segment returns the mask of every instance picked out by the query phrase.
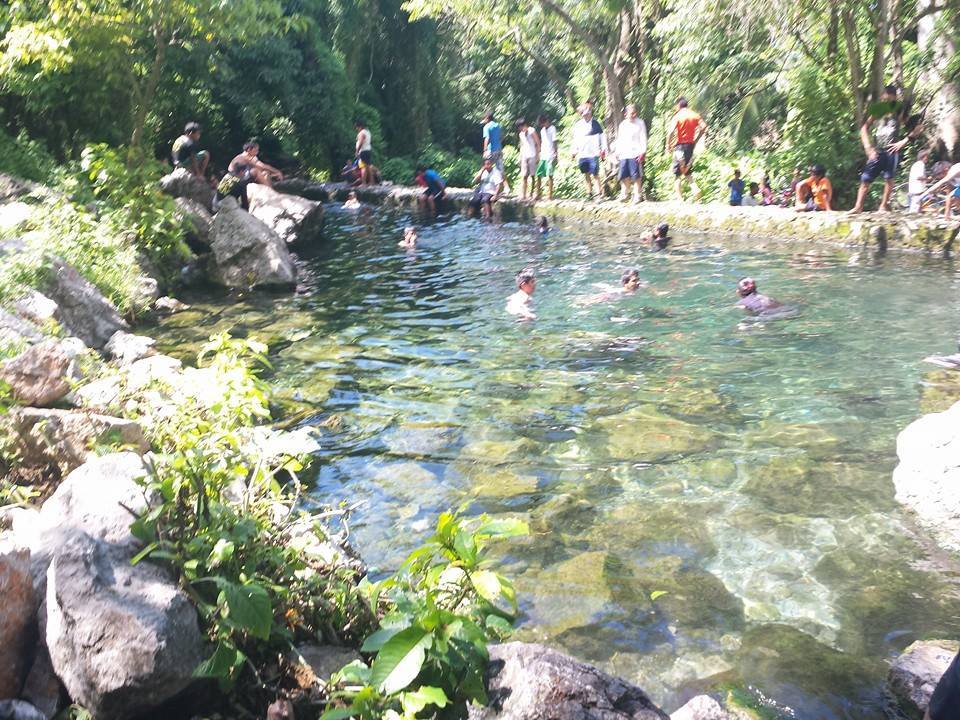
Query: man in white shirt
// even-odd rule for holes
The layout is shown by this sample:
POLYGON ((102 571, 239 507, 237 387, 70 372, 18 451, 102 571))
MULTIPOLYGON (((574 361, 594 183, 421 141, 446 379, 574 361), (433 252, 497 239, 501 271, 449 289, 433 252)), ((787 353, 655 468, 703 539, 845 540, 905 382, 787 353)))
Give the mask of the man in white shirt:
POLYGON ((360 186, 373 184, 372 165, 372 138, 371 133, 364 122, 358 120, 355 124, 355 128, 357 131, 356 143, 355 148, 361 174, 360 186))
POLYGON ((583 175, 589 199, 603 198, 603 190, 599 175, 600 169, 600 163, 606 156, 608 148, 605 132, 599 122, 593 117, 591 106, 586 103, 579 108, 581 119, 576 122, 573 129, 573 156, 578 162, 579 169, 583 175), (596 186, 596 196, 593 190, 594 182, 596 186))
POLYGON ((540 160, 538 164, 536 175, 536 199, 540 199, 542 195, 542 179, 547 177, 547 199, 552 201, 554 188, 553 178, 558 160, 558 156, 556 140, 556 129, 549 117, 542 115, 537 119, 540 127, 540 160))
POLYGON ((535 290, 536 280, 534 272, 530 269, 524 269, 519 272, 516 278, 516 282, 518 290, 507 299, 506 310, 509 314, 517 316, 518 320, 536 320, 532 305, 532 297, 535 290))
POLYGON ((518 139, 521 176, 522 180, 521 201, 528 200, 528 183, 531 198, 534 190, 534 182, 540 150, 540 141, 537 131, 528 125, 525 119, 521 118, 516 121, 516 126, 518 133, 518 139))
POLYGON ((926 187, 926 163, 930 154, 928 149, 923 149, 918 152, 917 159, 912 165, 909 173, 908 186, 909 212, 914 213, 921 213, 921 199, 926 187))
POLYGON ((489 156, 484 158, 482 168, 475 176, 474 182, 477 186, 470 204, 473 212, 480 210, 484 219, 489 219, 492 214, 492 204, 497 201, 503 189, 504 177, 500 170, 495 166, 493 158, 489 156))
POLYGON ((647 133, 644 121, 638 117, 635 105, 631 104, 626 106, 624 113, 625 119, 620 123, 615 143, 616 152, 619 162, 619 177, 621 184, 620 201, 629 201, 632 189, 633 202, 639 202, 642 188, 643 170, 643 165, 647 148, 647 133))

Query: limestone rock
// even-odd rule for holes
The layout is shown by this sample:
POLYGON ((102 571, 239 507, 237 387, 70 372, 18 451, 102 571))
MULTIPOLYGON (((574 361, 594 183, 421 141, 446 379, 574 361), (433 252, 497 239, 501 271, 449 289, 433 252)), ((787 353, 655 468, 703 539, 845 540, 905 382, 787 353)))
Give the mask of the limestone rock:
POLYGON ((158 312, 166 314, 172 314, 191 308, 188 304, 182 302, 172 297, 164 296, 157 299, 154 303, 154 309, 158 312))
POLYGON ((944 412, 926 415, 913 422, 901 432, 897 439, 897 452, 900 462, 893 474, 897 500, 915 512, 921 524, 930 529, 943 546, 953 551, 960 551, 960 488, 960 401, 944 412))
POLYGON ((214 196, 214 191, 212 187, 185 168, 177 168, 160 180, 160 187, 163 192, 176 198, 187 198, 196 202, 206 208, 211 208, 214 196))
POLYGON ((112 443, 131 448, 141 455, 150 449, 140 426, 135 421, 80 411, 32 408, 17 408, 10 412, 10 422, 17 449, 24 463, 28 465, 56 464, 65 475, 82 465, 91 449, 98 444, 112 443))
POLYGON ((151 337, 136 335, 123 331, 118 331, 110 338, 105 347, 107 353, 122 365, 130 364, 136 361, 155 354, 156 341, 151 337))
POLYGON ((27 294, 14 301, 13 308, 17 315, 28 322, 42 324, 57 320, 59 316, 59 308, 55 302, 38 291, 30 289, 27 294))
POLYGON ((670 715, 670 720, 729 720, 730 716, 714 698, 706 695, 701 695, 693 698, 683 706, 670 715))
POLYGON ((283 239, 264 223, 241 209, 234 198, 228 196, 221 204, 212 226, 210 236, 213 255, 211 279, 225 286, 243 288, 265 286, 292 286, 296 280, 296 267, 283 239))
POLYGON ((318 183, 302 178, 288 178, 274 183, 274 189, 281 193, 295 195, 312 200, 322 202, 326 202, 330 200, 330 194, 323 183, 318 183))
POLYGON ((185 225, 187 230, 187 237, 192 246, 209 246, 209 236, 213 218, 207 206, 196 200, 188 197, 177 197, 175 201, 177 209, 177 215, 185 225))
POLYGON ((30 550, 15 544, 10 540, 0 541, 0 596, 2 603, 0 610, 0 699, 18 698, 26 670, 27 651, 31 628, 34 622, 36 605, 30 567, 30 550))
POLYGON ((46 294, 59 305, 62 323, 71 333, 82 340, 87 346, 101 350, 116 331, 128 329, 128 325, 120 316, 115 306, 71 266, 59 260, 53 260, 49 283, 46 289, 46 294))
POLYGON ((16 316, 0 309, 0 347, 11 346, 20 346, 41 341, 43 336, 35 325, 16 316))
POLYGON ((901 708, 911 717, 920 718, 928 707, 933 692, 958 651, 957 642, 939 641, 919 641, 912 644, 895 660, 888 673, 887 686, 901 708))
POLYGON ((16 400, 21 404, 44 407, 53 404, 67 394, 70 389, 68 378, 72 360, 56 340, 48 340, 31 346, 15 358, 5 361, 0 369, 0 376, 9 385, 16 400))
POLYGON ((45 642, 46 624, 46 608, 43 602, 38 616, 41 622, 40 633, 40 638, 34 653, 34 661, 28 673, 21 692, 21 698, 28 702, 48 720, 54 717, 61 706, 62 686, 54 671, 45 642))
POLYGON ((669 717, 655 706, 643 690, 566 655, 537 644, 511 643, 490 647, 490 664, 485 678, 490 702, 486 707, 471 706, 469 716, 473 720, 501 719, 506 720, 615 720, 620 718, 638 720, 665 720, 669 717))
POLYGON ((295 651, 291 652, 287 658, 291 666, 293 678, 301 689, 324 689, 331 675, 352 661, 362 659, 356 650, 350 648, 328 645, 305 644, 296 647, 295 651))
POLYGON ((318 235, 322 227, 324 210, 321 203, 293 195, 284 194, 264 185, 252 183, 246 188, 249 201, 249 213, 263 222, 289 243, 301 240, 308 240, 318 235))
POLYGON ((0 202, 6 202, 30 193, 36 188, 36 184, 30 181, 15 177, 6 173, 0 173, 0 202))
POLYGON ((29 703, 22 700, 4 700, 0 702, 0 718, 7 720, 49 720, 49 718, 38 709, 29 703))
POLYGON ((132 566, 130 549, 97 540, 78 530, 57 547, 47 576, 47 620, 46 639, 53 667, 67 689, 69 696, 100 720, 119 720, 136 716, 176 695, 191 683, 193 671, 202 658, 203 644, 194 607, 172 578, 159 567, 147 561, 132 566))

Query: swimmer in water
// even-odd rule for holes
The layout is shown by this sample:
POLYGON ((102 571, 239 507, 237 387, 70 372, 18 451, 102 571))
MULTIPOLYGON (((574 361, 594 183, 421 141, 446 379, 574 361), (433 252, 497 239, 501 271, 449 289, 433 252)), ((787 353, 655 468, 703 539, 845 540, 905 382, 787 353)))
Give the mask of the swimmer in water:
POLYGON ((536 225, 537 231, 541 234, 547 234, 550 230, 548 220, 546 216, 539 216, 536 221, 536 225))
POLYGON ((415 228, 411 226, 407 226, 404 230, 404 235, 398 244, 401 247, 411 249, 415 247, 418 240, 418 237, 415 228))
POLYGON ((523 269, 516 275, 516 283, 518 290, 507 299, 506 311, 511 314, 517 316, 519 320, 535 320, 537 315, 533 312, 532 303, 532 297, 535 290, 536 280, 534 272, 530 269, 523 269))
POLYGON ((666 249, 672 239, 669 235, 669 225, 664 222, 660 222, 653 231, 642 236, 642 240, 649 243, 652 250, 657 251, 666 249))
POLYGON ((620 283, 620 287, 601 293, 585 297, 574 303, 581 306, 587 306, 616 299, 624 296, 633 294, 644 284, 640 279, 638 269, 632 268, 622 272, 620 283))
POLYGON ((741 299, 737 302, 736 306, 740 307, 753 314, 761 314, 784 307, 781 303, 767 296, 763 295, 758 292, 756 283, 752 278, 744 277, 738 281, 737 292, 741 299))
POLYGON ((355 191, 350 191, 346 201, 343 205, 343 209, 356 209, 360 208, 361 204, 359 200, 355 191))

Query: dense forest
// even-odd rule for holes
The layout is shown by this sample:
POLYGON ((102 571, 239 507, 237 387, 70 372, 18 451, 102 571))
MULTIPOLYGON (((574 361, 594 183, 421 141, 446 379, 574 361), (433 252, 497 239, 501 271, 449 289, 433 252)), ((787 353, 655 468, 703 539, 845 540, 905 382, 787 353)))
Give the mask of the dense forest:
MULTIPOLYGON (((553 115, 564 137, 576 104, 592 98, 610 132, 626 103, 635 103, 652 131, 653 149, 664 146, 663 129, 677 95, 686 95, 710 125, 701 167, 708 199, 733 166, 782 181, 796 165, 826 164, 841 197, 849 197, 863 155, 857 136, 859 122, 884 83, 895 83, 925 124, 925 139, 943 160, 960 154, 960 60, 955 52, 960 16, 958 0, 877 0, 873 2, 804 0, 784 5, 746 0, 607 0, 595 4, 563 0, 493 0, 483 4, 451 0, 21 0, 0 8, 2 124, 9 136, 32 140, 59 161, 78 157, 83 147, 98 142, 163 159, 187 120, 199 121, 216 170, 252 135, 261 138, 265 158, 322 177, 334 172, 353 154, 353 120, 362 118, 372 129, 378 162, 388 180, 406 183, 417 159, 430 161, 455 184, 465 184, 476 165, 482 113, 491 108, 505 124, 520 116, 553 115)), ((647 194, 658 197, 669 161, 666 152, 650 152, 647 194)), ((561 171, 560 194, 579 190, 574 173, 561 171)))

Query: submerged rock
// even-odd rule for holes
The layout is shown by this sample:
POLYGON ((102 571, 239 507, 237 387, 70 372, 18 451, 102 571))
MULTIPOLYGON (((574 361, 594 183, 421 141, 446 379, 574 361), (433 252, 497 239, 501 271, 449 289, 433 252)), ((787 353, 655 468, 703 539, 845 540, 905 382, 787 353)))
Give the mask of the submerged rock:
POLYGON ((296 280, 296 267, 283 239, 263 222, 242 210, 234 198, 228 197, 221 204, 218 212, 214 219, 210 234, 213 259, 211 276, 213 280, 228 287, 243 288, 270 286, 292 286, 296 280))
POLYGON ((29 347, 18 356, 4 362, 0 368, 0 376, 9 386, 15 398, 20 404, 44 407, 51 405, 65 396, 70 390, 70 379, 72 359, 59 341, 48 340, 29 347))
POLYGON ((516 584, 521 596, 532 599, 532 607, 529 612, 537 628, 554 637, 574 628, 590 625, 608 606, 612 599, 612 592, 603 573, 608 554, 599 550, 582 553, 539 570, 527 573, 517 578, 516 584))
POLYGON ((309 240, 317 236, 323 226, 324 209, 321 203, 293 195, 284 194, 264 185, 252 183, 247 188, 250 214, 263 222, 272 229, 287 243, 309 240))
POLYGON ((893 474, 893 480, 896 490, 896 500, 915 512, 921 524, 930 530, 943 546, 953 551, 960 551, 960 456, 960 401, 947 411, 923 416, 904 429, 897 438, 897 453, 900 461, 893 474))
POLYGON ((719 445, 719 436, 710 430, 669 416, 648 405, 631 409, 619 414, 601 418, 596 422, 597 427, 608 434, 608 452, 614 459, 638 462, 653 462, 705 452, 719 445))
POLYGON ((46 294, 59 305, 61 322, 71 334, 79 338, 89 347, 102 350, 114 333, 121 330, 128 330, 128 325, 120 316, 115 306, 91 283, 81 276, 76 269, 60 260, 54 260, 45 290, 46 294))
POLYGON ((2 601, 0 608, 0 698, 18 698, 26 670, 28 643, 34 622, 37 605, 31 575, 30 552, 28 548, 18 546, 10 540, 2 540, 0 544, 0 597, 2 601))
POLYGON ((53 666, 72 699, 100 720, 123 720, 151 709, 185 689, 193 680, 193 672, 202 657, 203 643, 194 606, 167 573, 147 560, 132 566, 130 550, 76 532, 57 547, 48 572, 46 640, 53 666))
POLYGON ((667 720, 668 716, 657 708, 642 689, 564 654, 537 644, 512 642, 490 647, 490 660, 485 681, 490 702, 487 707, 471 706, 469 712, 470 720, 589 720, 667 720))
POLYGON ((185 168, 177 168, 160 179, 160 187, 163 192, 176 198, 187 198, 196 202, 207 209, 211 208, 214 196, 214 190, 209 184, 185 168))
POLYGON ((676 711, 670 714, 670 720, 729 720, 730 716, 715 699, 707 695, 701 695, 693 698, 676 711))
POLYGON ((929 706, 931 697, 939 681, 946 671, 959 649, 956 642, 934 640, 914 642, 893 663, 887 677, 887 686, 899 707, 910 718, 921 718, 929 706))

